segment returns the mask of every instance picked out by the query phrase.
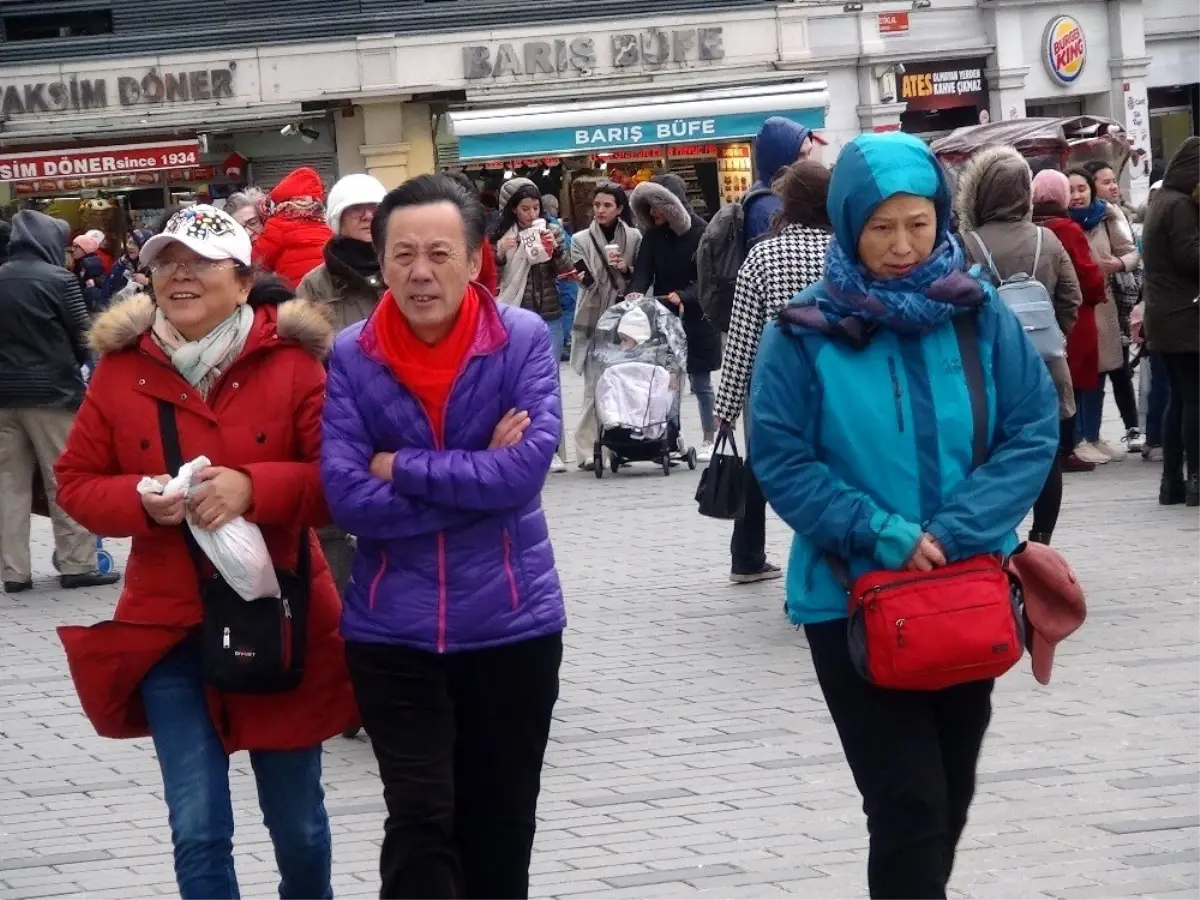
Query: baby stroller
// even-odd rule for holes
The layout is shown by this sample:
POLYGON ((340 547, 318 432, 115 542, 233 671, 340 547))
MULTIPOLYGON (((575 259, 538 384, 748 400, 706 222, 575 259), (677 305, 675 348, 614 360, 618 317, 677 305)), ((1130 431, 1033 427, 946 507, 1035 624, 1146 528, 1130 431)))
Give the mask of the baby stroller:
POLYGON ((674 465, 682 461, 695 470, 697 459, 695 448, 685 448, 681 438, 679 410, 680 387, 687 359, 686 338, 680 321, 650 296, 618 303, 602 314, 590 342, 584 369, 587 389, 594 394, 599 437, 594 446, 594 473, 599 480, 604 476, 604 449, 609 451, 609 467, 615 475, 623 464, 635 461, 658 461, 666 476, 674 465))

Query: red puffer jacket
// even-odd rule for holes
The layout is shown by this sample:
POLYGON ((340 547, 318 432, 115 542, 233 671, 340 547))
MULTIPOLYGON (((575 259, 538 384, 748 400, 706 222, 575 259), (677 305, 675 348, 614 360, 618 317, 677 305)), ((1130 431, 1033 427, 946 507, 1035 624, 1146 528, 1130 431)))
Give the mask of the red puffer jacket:
MULTIPOLYGON (((158 426, 157 401, 173 403, 184 458, 206 455, 214 465, 238 469, 251 478, 254 496, 246 518, 260 527, 276 566, 295 567, 301 528, 312 529, 330 521, 321 486, 319 464, 325 371, 321 360, 332 339, 332 330, 315 304, 300 300, 258 309, 246 347, 205 400, 180 376, 148 333, 154 317, 153 301, 140 295, 110 308, 96 320, 90 338, 102 356, 56 470, 59 504, 93 533, 134 538, 122 590, 112 621, 89 627, 67 626, 59 629, 82 708, 101 737, 132 738, 149 734, 138 687, 147 672, 202 620, 202 607, 195 570, 179 528, 155 525, 145 512, 135 488, 141 476, 164 474, 166 463, 158 426)), ((248 749, 296 749, 313 746, 355 724, 356 712, 338 631, 341 604, 318 543, 310 530, 311 570, 307 665, 301 686, 285 694, 257 695, 209 693, 210 712, 228 753, 248 749)))
POLYGON ((309 168, 299 168, 283 179, 269 195, 274 208, 268 218, 263 231, 254 243, 254 261, 287 282, 294 289, 308 273, 322 264, 324 247, 333 235, 325 221, 324 190, 319 174, 309 168))
POLYGON ((1107 301, 1106 278, 1094 260, 1086 234, 1075 221, 1067 217, 1037 218, 1037 222, 1052 231, 1060 240, 1076 271, 1083 299, 1076 322, 1067 336, 1067 360, 1071 375, 1072 385, 1075 390, 1093 390, 1099 387, 1099 335, 1096 319, 1096 306, 1107 301))

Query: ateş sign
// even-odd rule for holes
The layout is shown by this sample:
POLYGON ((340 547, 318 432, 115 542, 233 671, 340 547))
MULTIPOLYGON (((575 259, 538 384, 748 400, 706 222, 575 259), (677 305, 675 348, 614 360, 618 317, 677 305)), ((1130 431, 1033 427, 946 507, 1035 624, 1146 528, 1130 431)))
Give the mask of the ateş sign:
POLYGON ((941 63, 919 64, 905 64, 905 72, 900 81, 900 99, 907 102, 909 110, 934 110, 985 105, 986 99, 982 60, 954 60, 941 63))
POLYGON ((85 78, 71 77, 64 81, 19 83, 0 85, 0 116, 9 117, 25 114, 50 113, 71 110, 105 110, 116 104, 122 107, 150 106, 167 103, 229 99, 234 97, 232 68, 219 68, 160 73, 156 68, 139 75, 125 75, 114 78, 85 78))
POLYGON ((706 117, 682 118, 596 125, 576 128, 568 127, 531 131, 505 132, 459 136, 459 150, 461 159, 493 159, 527 155, 585 153, 616 149, 682 143, 711 142, 751 137, 755 135, 767 117, 774 115, 786 117, 811 128, 821 128, 824 124, 823 109, 802 109, 766 112, 736 113, 706 117))
POLYGON ((199 164, 199 144, 195 140, 95 148, 76 149, 55 153, 42 151, 12 154, 0 154, 0 182, 7 182, 158 171, 193 168, 199 164))
MULTIPOLYGON (((500 43, 493 48, 487 45, 471 45, 463 47, 464 77, 468 80, 538 75, 587 74, 599 67, 600 55, 595 37, 577 36, 548 40, 537 40, 520 43, 500 43)), ((651 29, 643 32, 614 34, 607 40, 606 57, 614 69, 661 69, 673 64, 724 59, 723 30, 720 26, 669 30, 651 29)))
POLYGON ((1054 81, 1063 86, 1068 86, 1078 79, 1085 67, 1087 48, 1083 29, 1077 20, 1070 16, 1058 16, 1047 25, 1044 42, 1044 63, 1049 74, 1054 81))
POLYGON ((892 36, 905 35, 909 34, 909 12, 888 12, 878 14, 877 20, 878 24, 878 30, 881 35, 888 35, 892 36))

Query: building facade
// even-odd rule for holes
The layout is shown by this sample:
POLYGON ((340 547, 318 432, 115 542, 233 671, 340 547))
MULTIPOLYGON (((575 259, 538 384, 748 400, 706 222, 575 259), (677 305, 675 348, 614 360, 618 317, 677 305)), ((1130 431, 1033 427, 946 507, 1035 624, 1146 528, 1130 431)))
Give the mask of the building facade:
MULTIPOLYGON (((371 171, 387 184, 442 166, 545 169, 590 166, 688 165, 705 169, 710 206, 737 194, 753 174, 748 140, 767 115, 788 115, 820 131, 830 160, 844 142, 863 130, 906 129, 931 137, 964 125, 1036 115, 1104 114, 1123 122, 1146 162, 1130 170, 1134 196, 1145 191, 1150 158, 1165 156, 1196 128, 1200 51, 1200 12, 1192 0, 917 0, 913 2, 648 2, 633 10, 609 0, 589 5, 584 19, 579 4, 516 4, 508 27, 479 27, 498 5, 454 4, 454 12, 414 16, 406 5, 344 0, 317 3, 312 12, 328 22, 338 2, 347 7, 325 39, 285 41, 310 8, 306 1, 262 44, 255 3, 241 3, 246 26, 220 42, 195 29, 196 46, 164 50, 141 2, 138 20, 121 0, 93 4, 109 10, 110 27, 132 21, 133 31, 30 39, 28 17, 15 41, 12 10, 27 4, 0 1, 7 40, 0 42, 0 207, 16 198, 111 191, 159 191, 164 202, 202 189, 218 197, 226 187, 249 180, 269 187, 294 164, 313 163, 327 180, 352 171, 371 171), (63 168, 45 163, 77 150, 95 151, 63 168), (147 145, 176 146, 154 157, 147 145)), ((176 26, 167 45, 188 39, 176 26)))

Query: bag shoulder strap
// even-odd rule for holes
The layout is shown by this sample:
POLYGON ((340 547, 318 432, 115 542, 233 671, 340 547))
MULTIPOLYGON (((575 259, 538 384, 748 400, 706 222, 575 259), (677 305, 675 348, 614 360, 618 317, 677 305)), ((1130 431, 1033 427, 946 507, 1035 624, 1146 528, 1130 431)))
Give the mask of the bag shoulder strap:
POLYGON ((983 253, 990 270, 996 279, 998 284, 1003 282, 992 256, 989 250, 980 235, 975 231, 971 231, 970 235, 975 241, 983 253))
POLYGON ((588 235, 606 272, 609 278, 613 290, 619 292, 621 288, 621 283, 622 279, 619 272, 612 267, 608 260, 607 255, 599 244, 594 233, 589 228, 588 235))
MULTIPOLYGON (((170 402, 159 398, 157 402, 160 433, 168 475, 175 475, 183 465, 182 454, 174 408, 170 402)), ((183 522, 179 526, 195 568, 197 578, 201 580, 206 557, 196 541, 187 523, 183 522)))
POLYGON ((986 461, 990 448, 988 429, 988 409, 984 376, 978 341, 976 313, 972 312, 955 316, 953 322, 971 407, 973 432, 972 439, 972 468, 978 468, 986 461))
POLYGON ((1036 243, 1035 256, 1033 266, 1033 270, 1030 274, 1030 279, 1036 279, 1036 275, 1040 259, 1043 243, 1043 228, 1035 225, 1037 234, 1036 239, 1036 243))

